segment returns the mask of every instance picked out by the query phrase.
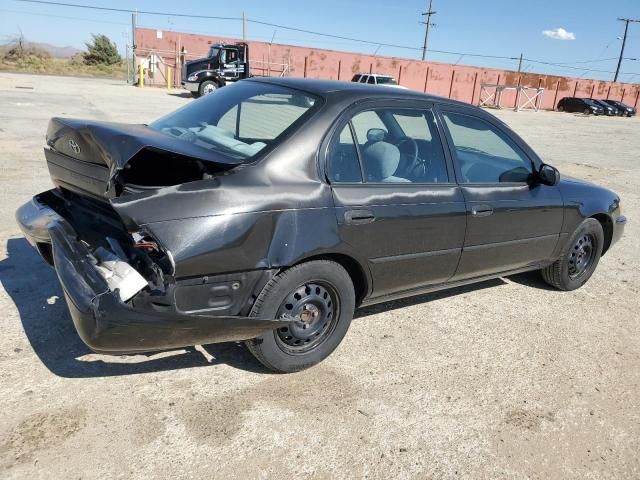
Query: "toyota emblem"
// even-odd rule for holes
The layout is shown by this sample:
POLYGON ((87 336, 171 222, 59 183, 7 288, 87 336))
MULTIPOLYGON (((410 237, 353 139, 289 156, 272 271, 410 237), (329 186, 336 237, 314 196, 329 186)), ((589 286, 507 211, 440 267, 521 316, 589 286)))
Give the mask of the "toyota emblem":
POLYGON ((68 143, 71 149, 77 154, 79 154, 81 151, 80 147, 75 140, 71 139, 69 139, 68 143))

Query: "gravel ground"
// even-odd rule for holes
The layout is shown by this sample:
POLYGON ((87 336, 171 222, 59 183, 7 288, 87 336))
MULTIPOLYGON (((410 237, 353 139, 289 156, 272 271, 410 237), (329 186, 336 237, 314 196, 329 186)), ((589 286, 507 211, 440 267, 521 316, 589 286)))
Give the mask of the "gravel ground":
POLYGON ((385 478, 640 478, 640 421, 640 278, 637 267, 640 232, 640 119, 587 117, 549 112, 497 112, 549 162, 566 174, 597 182, 620 193, 629 223, 623 239, 604 257, 591 281, 579 291, 564 293, 548 289, 535 274, 521 275, 361 310, 341 346, 328 360, 307 372, 276 376, 263 371, 244 348, 231 343, 146 356, 112 357, 92 354, 76 336, 54 271, 43 263, 22 237, 13 217, 15 209, 35 193, 51 188, 41 148, 49 117, 63 115, 118 121, 147 122, 192 100, 183 93, 130 87, 113 80, 75 79, 0 73, 0 308, 0 427, 0 478, 385 478))

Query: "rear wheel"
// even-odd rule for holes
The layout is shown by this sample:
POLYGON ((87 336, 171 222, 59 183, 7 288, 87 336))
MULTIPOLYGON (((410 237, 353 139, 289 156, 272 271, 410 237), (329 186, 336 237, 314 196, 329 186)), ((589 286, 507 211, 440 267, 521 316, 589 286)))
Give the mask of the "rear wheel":
POLYGON ((582 112, 586 115, 590 115, 591 114, 591 110, 590 109, 586 109, 582 112))
POLYGON ((564 107, 561 105, 560 104, 557 108, 557 109, 559 112, 563 112, 564 111, 564 107))
POLYGON ((589 280, 596 268, 602 253, 604 242, 604 236, 602 226, 598 220, 590 218, 583 221, 566 244, 559 259, 551 265, 541 271, 544 280, 549 284, 561 290, 570 291, 580 287, 589 280))
POLYGON ((355 307, 355 296, 353 284, 346 270, 337 263, 326 260, 318 260, 297 265, 277 275, 265 286, 253 306, 251 315, 266 318, 290 318, 289 324, 255 339, 246 342, 247 347, 256 358, 269 369, 283 373, 294 372, 308 368, 318 363, 330 355, 343 339, 349 327, 355 307))

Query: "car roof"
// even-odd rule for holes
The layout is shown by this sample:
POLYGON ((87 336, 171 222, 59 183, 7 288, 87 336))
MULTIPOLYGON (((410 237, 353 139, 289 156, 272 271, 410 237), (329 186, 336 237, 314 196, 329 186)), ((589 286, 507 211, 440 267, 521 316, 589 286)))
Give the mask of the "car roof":
POLYGON ((366 75, 375 77, 394 78, 392 75, 382 74, 372 73, 364 72, 360 72, 356 74, 362 76, 366 75))
POLYGON ((309 93, 325 97, 329 97, 337 94, 350 93, 355 97, 360 97, 371 98, 375 97, 384 98, 411 98, 436 101, 442 103, 455 104, 467 106, 473 106, 468 103, 462 102, 444 97, 428 94, 408 89, 401 89, 348 81, 343 81, 286 77, 285 77, 253 77, 247 81, 255 81, 265 83, 273 84, 305 91, 309 93))

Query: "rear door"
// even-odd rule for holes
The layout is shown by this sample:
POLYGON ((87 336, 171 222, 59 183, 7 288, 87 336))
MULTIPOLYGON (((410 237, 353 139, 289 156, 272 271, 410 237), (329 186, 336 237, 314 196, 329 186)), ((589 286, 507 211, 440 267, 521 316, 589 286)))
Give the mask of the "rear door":
POLYGON ((441 113, 455 160, 456 176, 466 201, 467 215, 467 228, 460 263, 453 279, 460 280, 514 270, 538 264, 551 258, 557 244, 563 220, 563 201, 557 186, 549 186, 531 183, 533 171, 539 167, 540 161, 526 144, 496 120, 484 115, 480 117, 473 108, 447 106, 442 108, 441 113))
POLYGON ((460 187, 455 183, 448 150, 443 148, 440 129, 430 103, 410 103, 389 101, 372 103, 352 109, 338 123, 329 138, 326 153, 326 175, 332 187, 340 239, 346 247, 358 257, 367 262, 373 278, 373 298, 447 281, 455 272, 464 238, 466 210, 460 187), (418 163, 413 162, 414 156, 420 158, 418 163))

